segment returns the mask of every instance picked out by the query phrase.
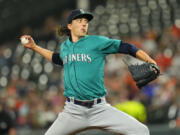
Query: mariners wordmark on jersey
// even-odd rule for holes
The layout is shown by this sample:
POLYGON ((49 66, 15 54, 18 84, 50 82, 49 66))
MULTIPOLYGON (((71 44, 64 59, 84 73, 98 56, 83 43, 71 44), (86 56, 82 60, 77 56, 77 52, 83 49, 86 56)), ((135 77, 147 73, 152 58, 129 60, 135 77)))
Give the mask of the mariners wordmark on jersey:
POLYGON ((63 64, 67 64, 65 63, 70 62, 76 61, 79 62, 91 62, 92 60, 92 59, 89 54, 82 54, 76 53, 78 54, 68 54, 68 55, 64 57, 63 62, 63 64))

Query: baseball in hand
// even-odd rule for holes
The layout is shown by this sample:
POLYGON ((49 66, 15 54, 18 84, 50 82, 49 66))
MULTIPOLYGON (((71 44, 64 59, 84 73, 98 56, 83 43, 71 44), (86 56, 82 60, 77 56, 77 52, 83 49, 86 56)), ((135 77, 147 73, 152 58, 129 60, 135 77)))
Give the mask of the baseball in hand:
POLYGON ((21 39, 21 43, 24 44, 30 43, 29 42, 29 40, 27 38, 23 37, 21 39))

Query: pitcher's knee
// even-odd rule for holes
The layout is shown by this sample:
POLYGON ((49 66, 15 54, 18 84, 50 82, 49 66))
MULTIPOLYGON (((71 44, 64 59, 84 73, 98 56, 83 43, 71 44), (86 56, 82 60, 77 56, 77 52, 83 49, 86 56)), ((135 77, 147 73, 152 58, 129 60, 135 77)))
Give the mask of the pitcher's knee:
POLYGON ((46 131, 44 135, 49 135, 46 131))
POLYGON ((150 135, 148 127, 145 125, 141 125, 138 129, 138 133, 136 134, 141 135, 150 135))
POLYGON ((44 135, 51 135, 49 131, 46 131, 44 135))
POLYGON ((49 128, 45 133, 44 135, 55 135, 58 134, 54 132, 49 130, 49 128))

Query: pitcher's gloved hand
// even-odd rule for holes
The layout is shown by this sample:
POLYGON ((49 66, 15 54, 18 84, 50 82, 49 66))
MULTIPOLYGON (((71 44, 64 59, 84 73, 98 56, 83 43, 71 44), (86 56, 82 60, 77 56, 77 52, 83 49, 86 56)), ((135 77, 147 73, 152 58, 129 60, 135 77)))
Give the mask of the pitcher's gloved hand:
POLYGON ((139 64, 135 65, 129 65, 128 68, 134 80, 135 81, 138 88, 141 88, 148 84, 150 82, 154 80, 158 77, 160 73, 160 69, 159 68, 156 64, 150 63, 145 63, 138 65, 139 64))

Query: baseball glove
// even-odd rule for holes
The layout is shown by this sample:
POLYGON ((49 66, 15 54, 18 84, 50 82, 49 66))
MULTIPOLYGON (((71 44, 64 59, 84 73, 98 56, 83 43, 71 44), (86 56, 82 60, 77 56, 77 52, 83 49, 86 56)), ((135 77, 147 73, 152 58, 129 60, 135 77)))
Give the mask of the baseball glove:
POLYGON ((156 64, 150 63, 142 63, 144 64, 141 64, 137 65, 139 64, 133 65, 128 65, 128 68, 133 78, 136 83, 136 86, 139 88, 141 88, 148 84, 150 82, 154 80, 158 77, 160 73, 160 69, 159 68, 156 64))

